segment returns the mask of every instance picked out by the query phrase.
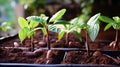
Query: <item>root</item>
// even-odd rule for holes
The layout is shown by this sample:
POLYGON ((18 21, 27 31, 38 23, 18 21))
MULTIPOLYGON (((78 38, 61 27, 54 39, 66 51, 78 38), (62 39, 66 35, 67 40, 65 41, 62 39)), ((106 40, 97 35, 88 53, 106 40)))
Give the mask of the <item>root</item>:
POLYGON ((116 41, 112 41, 109 45, 111 47, 115 48, 116 46, 116 41))

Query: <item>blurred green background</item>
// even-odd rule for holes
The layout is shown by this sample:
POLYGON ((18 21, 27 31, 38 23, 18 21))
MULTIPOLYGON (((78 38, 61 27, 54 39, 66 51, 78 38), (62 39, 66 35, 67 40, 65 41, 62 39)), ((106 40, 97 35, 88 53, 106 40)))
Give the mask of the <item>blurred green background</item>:
POLYGON ((120 0, 0 0, 0 26, 1 26, 0 32, 4 33, 3 32, 1 27, 4 27, 7 31, 7 27, 8 29, 12 29, 12 30, 16 28, 17 29, 16 27, 18 27, 17 22, 17 18, 20 16, 26 17, 28 16, 35 15, 39 16, 41 13, 45 13, 47 15, 51 17, 54 13, 63 8, 66 8, 67 10, 66 14, 63 17, 63 19, 68 20, 73 19, 73 18, 78 16, 80 15, 84 15, 88 18, 92 15, 96 14, 97 13, 101 13, 103 15, 110 16, 108 17, 116 16, 120 16, 120 0))

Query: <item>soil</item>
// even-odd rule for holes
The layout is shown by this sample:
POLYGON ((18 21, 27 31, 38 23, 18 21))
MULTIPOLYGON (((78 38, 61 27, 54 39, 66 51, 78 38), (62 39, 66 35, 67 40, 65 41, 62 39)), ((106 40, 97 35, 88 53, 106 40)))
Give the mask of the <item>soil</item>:
MULTIPOLYGON (((46 64, 100 64, 115 65, 119 65, 120 59, 119 60, 120 54, 117 56, 116 56, 112 58, 117 59, 117 62, 116 62, 112 59, 109 57, 105 55, 101 52, 96 53, 94 52, 90 52, 90 56, 87 56, 87 53, 83 51, 66 51, 66 52, 62 50, 51 50, 50 54, 49 54, 48 58, 46 58, 47 52, 50 50, 45 50, 39 49, 44 47, 46 48, 47 46, 45 41, 44 40, 43 33, 41 31, 37 31, 36 35, 34 37, 34 43, 36 49, 38 49, 33 52, 29 51, 30 43, 30 41, 31 40, 27 39, 23 42, 23 45, 20 41, 17 35, 14 37, 7 39, 2 40, 4 41, 0 41, 1 42, 0 47, 0 63, 23 63, 46 64), (27 49, 20 49, 23 48, 29 48, 27 49), (9 47, 11 48, 6 48, 9 47), (20 47, 22 48, 19 48, 20 47)), ((51 32, 50 33, 50 39, 51 47, 54 48, 64 48, 65 46, 65 35, 61 41, 59 41, 57 39, 57 33, 51 32)), ((69 38, 69 46, 66 48, 85 48, 84 45, 84 41, 85 41, 83 37, 83 42, 80 42, 75 36, 74 37, 72 33, 70 33, 69 38)), ((103 42, 99 41, 101 42, 90 42, 90 49, 98 49, 96 50, 104 49, 108 49, 119 50, 120 48, 120 47, 118 47, 114 49, 108 46, 109 42, 103 42), (108 48, 105 48, 106 47, 108 48)), ((119 44, 118 46, 120 46, 119 44)))
MULTIPOLYGON (((120 65, 120 58, 119 60, 118 58, 116 63, 114 60, 109 57, 98 51, 94 52, 90 52, 90 56, 87 56, 87 53, 83 51, 69 51, 65 53, 63 52, 65 51, 53 50, 52 50, 47 60, 46 57, 48 51, 46 50, 40 50, 32 52, 29 52, 29 51, 16 48, 5 49, 1 48, 0 49, 0 63, 24 63, 39 64, 98 64, 113 65, 120 65)), ((114 59, 116 59, 115 57, 114 59)))
POLYGON ((109 58, 100 52, 99 51, 95 52, 94 53, 90 52, 90 56, 88 57, 86 52, 80 51, 71 51, 67 52, 67 54, 65 58, 62 62, 62 64, 102 64, 111 65, 112 64, 113 65, 117 63, 115 62, 110 58, 109 58))
POLYGON ((108 43, 108 41, 104 42, 106 41, 99 41, 101 42, 97 41, 99 42, 91 42, 89 45, 91 50, 114 50, 115 51, 120 50, 120 41, 114 49, 113 47, 108 44, 110 44, 110 40, 108 43))

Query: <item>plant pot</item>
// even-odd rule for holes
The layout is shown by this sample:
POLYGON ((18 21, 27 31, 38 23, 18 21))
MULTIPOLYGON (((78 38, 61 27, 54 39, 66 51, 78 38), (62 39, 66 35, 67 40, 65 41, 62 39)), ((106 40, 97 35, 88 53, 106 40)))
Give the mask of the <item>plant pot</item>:
POLYGON ((6 37, 2 37, 0 38, 0 42, 1 44, 9 40, 11 40, 19 36, 17 35, 19 34, 13 34, 15 35, 11 35, 6 37))
POLYGON ((95 65, 91 64, 86 64, 88 65, 84 64, 29 64, 15 63, 0 63, 0 66, 3 67, 118 67, 120 66, 108 65, 101 65, 93 64, 95 65))

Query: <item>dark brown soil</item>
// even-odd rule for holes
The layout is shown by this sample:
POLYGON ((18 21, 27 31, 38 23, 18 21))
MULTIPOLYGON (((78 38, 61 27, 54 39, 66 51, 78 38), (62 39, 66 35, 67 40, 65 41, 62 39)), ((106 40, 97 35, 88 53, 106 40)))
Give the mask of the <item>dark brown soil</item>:
MULTIPOLYGON (((34 37, 34 42, 35 48, 39 49, 33 52, 31 52, 28 50, 19 49, 17 47, 23 47, 29 48, 30 46, 30 40, 28 39, 25 40, 23 44, 22 45, 17 35, 16 37, 15 37, 11 39, 7 39, 6 41, 1 43, 0 46, 1 47, 0 50, 0 64, 1 62, 4 63, 26 63, 43 64, 104 64, 115 65, 117 64, 118 66, 118 63, 114 62, 113 59, 110 58, 106 56, 100 52, 96 53, 90 52, 90 56, 87 56, 87 53, 82 51, 69 51, 65 53, 65 51, 56 50, 52 50, 50 53, 48 58, 46 58, 46 57, 48 50, 42 50, 39 48, 46 47, 47 47, 46 43, 43 39, 43 35, 41 31, 38 31, 36 35, 34 37), (13 47, 11 48, 3 48, 5 47, 13 47), (16 47, 15 45, 17 43, 18 46, 16 47)), ((120 44, 115 48, 109 47, 109 42, 90 42, 90 49, 105 50, 107 49, 112 50, 120 50, 120 44)), ((58 47, 62 48, 66 47, 65 42, 65 35, 61 41, 58 41, 57 38, 57 33, 51 32, 50 32, 50 39, 51 47, 54 48, 60 48, 58 47)), ((72 48, 85 48, 84 43, 85 42, 81 42, 71 33, 70 32, 69 39, 69 43, 67 48, 71 47, 72 48)), ((116 58, 117 57, 120 57, 120 53, 119 56, 114 57, 116 58)), ((84 39, 83 41, 85 41, 84 39)))
POLYGON ((46 59, 47 50, 40 50, 32 52, 29 52, 29 51, 16 48, 12 48, 8 49, 4 48, 5 49, 1 48, 0 49, 0 64, 1 62, 4 63, 29 63, 42 64, 46 64, 46 62, 47 60, 52 61, 48 63, 55 64, 60 64, 61 60, 62 61, 64 54, 64 52, 63 51, 53 50, 51 52, 48 59, 46 59))
MULTIPOLYGON (((87 56, 87 53, 83 51, 69 51, 64 54, 64 51, 52 50, 51 51, 51 52, 48 58, 46 58, 47 52, 48 52, 47 50, 43 50, 39 49, 39 50, 33 52, 29 52, 29 51, 16 48, 6 49, 0 48, 0 63, 25 63, 40 64, 98 64, 113 65, 120 65, 120 59, 115 58, 113 58, 117 60, 117 62, 112 59, 104 54, 98 51, 94 52, 90 52, 90 56, 87 56)), ((118 57, 120 57, 119 55, 118 57)))
POLYGON ((90 49, 95 50, 120 50, 120 42, 117 44, 115 48, 114 48, 108 44, 110 44, 110 42, 105 41, 107 42, 103 41, 99 42, 100 41, 97 42, 92 42, 89 44, 90 48, 90 49))
POLYGON ((34 61, 38 58, 27 57, 25 56, 23 50, 19 49, 2 49, 1 48, 2 52, 0 52, 1 56, 0 54, 0 62, 5 63, 34 63, 34 61))
POLYGON ((113 64, 113 65, 117 63, 115 62, 110 58, 109 58, 100 52, 93 52, 95 53, 90 52, 90 56, 88 57, 86 52, 78 51, 70 51, 68 52, 67 53, 67 54, 65 58, 62 62, 62 64, 104 64, 109 65, 113 64))

